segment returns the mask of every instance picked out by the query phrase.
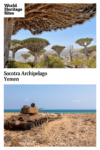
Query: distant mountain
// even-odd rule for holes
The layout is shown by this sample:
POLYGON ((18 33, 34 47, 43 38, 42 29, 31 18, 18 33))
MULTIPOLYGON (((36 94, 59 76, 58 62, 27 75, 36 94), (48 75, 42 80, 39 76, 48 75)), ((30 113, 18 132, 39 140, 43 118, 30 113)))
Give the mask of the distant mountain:
MULTIPOLYGON (((25 51, 22 52, 21 50, 21 52, 19 51, 15 53, 15 60, 18 61, 24 61, 23 56, 22 58, 21 54, 29 54, 25 51)), ((28 61, 33 61, 34 60, 34 56, 31 55, 27 60, 28 61)), ((12 52, 10 50, 9 56, 12 57, 12 52)))
MULTIPOLYGON (((60 56, 63 57, 66 55, 69 55, 69 53, 68 49, 67 49, 63 50, 63 51, 60 56)), ((74 49, 73 54, 73 55, 80 52, 78 51, 81 49, 74 49)), ((48 51, 45 53, 49 53, 53 54, 57 53, 53 50, 48 51)))
MULTIPOLYGON (((25 51, 20 51, 19 49, 19 51, 15 53, 15 60, 18 61, 24 61, 23 56, 22 58, 21 54, 27 54, 29 52, 25 51)), ((61 53, 61 57, 64 57, 65 55, 69 55, 69 53, 67 49, 66 49, 61 53)), ((27 60, 28 61, 34 61, 34 56, 30 56, 27 60)), ((74 49, 73 54, 73 55, 80 52, 78 51, 81 49, 74 49)), ((48 53, 55 54, 56 52, 52 50, 45 52, 48 53)), ((12 56, 12 52, 10 50, 9 55, 11 58, 12 56)))

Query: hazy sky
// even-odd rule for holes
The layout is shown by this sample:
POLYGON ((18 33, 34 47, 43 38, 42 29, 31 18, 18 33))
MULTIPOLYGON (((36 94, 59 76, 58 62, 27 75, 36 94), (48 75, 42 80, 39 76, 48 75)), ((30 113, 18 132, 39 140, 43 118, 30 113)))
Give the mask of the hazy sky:
POLYGON ((44 109, 96 109, 96 85, 4 85, 4 109, 22 109, 20 108, 24 105, 31 105, 31 103, 35 103, 38 108, 44 107, 44 109))
MULTIPOLYGON (((84 23, 85 24, 79 25, 75 25, 77 26, 70 27, 66 29, 60 30, 59 28, 57 31, 45 32, 41 33, 43 34, 35 35, 35 36, 31 34, 31 32, 27 30, 22 29, 17 32, 17 34, 12 36, 12 39, 16 39, 21 40, 26 39, 32 37, 36 37, 46 39, 50 42, 50 45, 45 48, 47 50, 51 50, 51 47, 54 45, 59 45, 67 47, 67 46, 72 45, 73 45, 75 49, 78 48, 84 48, 82 47, 77 44, 75 44, 75 42, 77 39, 84 38, 88 38, 86 37, 92 38, 94 39, 89 46, 94 45, 96 45, 96 16, 93 18, 92 18, 84 23)), ((25 50, 27 49, 24 49, 21 51, 25 50)))

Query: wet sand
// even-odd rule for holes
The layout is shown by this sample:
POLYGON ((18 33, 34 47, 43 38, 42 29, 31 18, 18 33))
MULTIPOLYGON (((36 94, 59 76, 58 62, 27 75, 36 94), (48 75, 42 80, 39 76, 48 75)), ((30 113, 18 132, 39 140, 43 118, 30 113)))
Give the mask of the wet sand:
MULTIPOLYGON (((45 123, 38 127, 35 127, 30 130, 5 130, 4 128, 4 146, 7 147, 18 147, 16 146, 23 147, 52 147, 50 146, 57 147, 95 147, 96 145, 96 114, 55 114, 43 113, 44 116, 48 116, 49 117, 48 122, 45 123)), ((4 116, 4 121, 8 118, 13 115, 17 115, 20 113, 5 113, 4 116)))

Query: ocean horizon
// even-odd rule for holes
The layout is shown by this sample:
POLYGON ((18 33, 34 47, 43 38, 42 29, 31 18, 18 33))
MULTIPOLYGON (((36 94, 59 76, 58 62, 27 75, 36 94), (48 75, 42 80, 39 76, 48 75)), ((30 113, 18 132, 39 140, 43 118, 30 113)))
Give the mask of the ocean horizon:
MULTIPOLYGON (((80 109, 82 110, 76 109, 42 109, 44 110, 39 110, 39 113, 96 113, 96 110, 94 109, 80 109)), ((6 109, 5 108, 4 113, 20 113, 21 110, 19 109, 6 109)))

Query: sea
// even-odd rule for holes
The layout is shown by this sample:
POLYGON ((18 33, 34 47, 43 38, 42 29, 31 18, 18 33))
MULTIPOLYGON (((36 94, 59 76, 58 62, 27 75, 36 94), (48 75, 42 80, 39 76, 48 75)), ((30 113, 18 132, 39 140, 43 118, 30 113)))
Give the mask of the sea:
MULTIPOLYGON (((87 109, 81 110, 83 109, 79 110, 69 109, 70 110, 60 109, 50 109, 52 110, 46 109, 48 110, 42 109, 44 110, 39 110, 39 113, 96 113, 96 110, 94 109, 87 109)), ((16 109, 11 110, 13 109, 10 110, 9 108, 9 110, 5 109, 4 112, 5 113, 20 113, 21 110, 17 109, 19 110, 16 109)))

